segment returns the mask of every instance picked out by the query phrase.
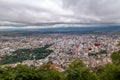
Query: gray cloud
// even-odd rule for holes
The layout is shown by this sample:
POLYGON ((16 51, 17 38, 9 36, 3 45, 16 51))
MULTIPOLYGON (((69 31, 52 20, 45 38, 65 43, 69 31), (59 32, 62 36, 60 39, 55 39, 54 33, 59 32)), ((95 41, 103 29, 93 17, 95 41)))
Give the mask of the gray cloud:
POLYGON ((75 13, 77 17, 81 17, 89 19, 91 19, 102 22, 115 22, 119 20, 120 20, 120 1, 118 0, 98 0, 100 1, 96 0, 76 0, 76 2, 73 1, 75 0, 66 0, 65 4, 66 8, 67 8, 67 7, 72 9, 75 13))
POLYGON ((120 0, 83 0, 23 0, 25 1, 19 0, 0 0, 0 26, 22 26, 37 25, 41 23, 51 23, 56 22, 56 23, 60 22, 69 23, 106 23, 120 23, 120 0))

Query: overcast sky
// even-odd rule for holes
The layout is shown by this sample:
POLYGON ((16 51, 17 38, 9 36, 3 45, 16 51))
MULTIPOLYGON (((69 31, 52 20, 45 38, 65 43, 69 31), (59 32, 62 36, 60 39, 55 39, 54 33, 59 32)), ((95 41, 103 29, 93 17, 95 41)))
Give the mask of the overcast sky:
POLYGON ((120 23, 120 0, 0 0, 0 26, 21 26, 36 25, 40 23, 50 23, 57 22, 72 23, 76 22, 79 23, 120 23))

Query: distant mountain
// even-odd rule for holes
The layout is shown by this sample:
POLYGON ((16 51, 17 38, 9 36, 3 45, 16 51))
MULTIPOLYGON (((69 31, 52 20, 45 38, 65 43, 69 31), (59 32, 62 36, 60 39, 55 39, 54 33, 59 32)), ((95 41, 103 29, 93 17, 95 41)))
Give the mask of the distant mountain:
POLYGON ((89 26, 65 26, 53 27, 53 26, 46 28, 48 27, 43 28, 39 27, 27 28, 19 28, 21 27, 13 28, 7 28, 9 29, 5 28, 6 29, 0 29, 1 31, 4 30, 10 31, 13 30, 15 31, 16 30, 22 31, 21 30, 25 31, 23 30, 32 31, 30 30, 37 31, 35 30, 40 31, 107 31, 116 30, 120 30, 120 25, 114 25, 116 26, 112 25, 98 25, 94 26, 96 25, 92 26, 93 25, 89 26))
POLYGON ((106 26, 100 25, 98 26, 82 26, 84 27, 79 26, 75 27, 77 26, 72 26, 68 27, 70 26, 64 27, 65 26, 51 28, 35 28, 31 29, 34 30, 47 31, 107 31, 116 30, 120 30, 120 26, 106 26))

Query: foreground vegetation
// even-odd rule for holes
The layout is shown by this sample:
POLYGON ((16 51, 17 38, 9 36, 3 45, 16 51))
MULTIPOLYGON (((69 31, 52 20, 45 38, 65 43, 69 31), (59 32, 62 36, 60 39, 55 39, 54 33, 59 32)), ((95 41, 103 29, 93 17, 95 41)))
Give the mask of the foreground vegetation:
POLYGON ((49 45, 45 45, 44 47, 31 49, 19 49, 13 52, 12 55, 6 56, 5 57, 1 62, 1 64, 8 64, 12 63, 21 62, 25 60, 32 60, 36 59, 34 60, 43 59, 47 56, 52 52, 54 51, 47 49, 50 45, 51 46, 51 44, 49 45))
POLYGON ((79 60, 75 60, 74 63, 74 66, 70 66, 73 64, 72 62, 71 64, 64 72, 60 72, 51 67, 50 68, 50 64, 44 64, 43 66, 39 67, 29 67, 25 65, 19 65, 15 67, 6 67, 2 68, 1 66, 0 71, 0 80, 98 80, 98 78, 96 74, 92 72, 89 72, 91 71, 87 68, 84 68, 82 62, 79 60))
POLYGON ((43 66, 39 67, 29 67, 25 65, 19 65, 15 67, 0 67, 0 80, 120 80, 120 63, 119 65, 120 59, 120 51, 116 52, 114 52, 111 57, 113 59, 113 63, 105 64, 107 65, 97 67, 93 69, 90 69, 86 67, 85 66, 80 59, 76 59, 71 62, 66 68, 64 72, 60 72, 55 69, 51 67, 50 68, 50 64, 44 64, 43 66))

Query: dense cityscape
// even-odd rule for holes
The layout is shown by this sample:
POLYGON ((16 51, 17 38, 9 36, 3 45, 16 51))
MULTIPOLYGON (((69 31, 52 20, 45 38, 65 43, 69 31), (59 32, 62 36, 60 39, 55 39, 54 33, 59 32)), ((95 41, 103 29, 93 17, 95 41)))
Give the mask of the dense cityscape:
MULTIPOLYGON (((117 46, 115 46, 119 43, 120 39, 120 36, 116 34, 117 35, 109 35, 104 34, 100 35, 94 34, 72 34, 74 35, 66 34, 60 34, 57 33, 53 34, 44 34, 38 35, 20 36, 14 36, 16 37, 8 36, 1 36, 0 39, 0 46, 1 44, 0 51, 0 60, 2 61, 6 55, 8 56, 12 55, 12 51, 13 52, 20 49, 32 49, 42 47, 46 45, 51 44, 50 47, 47 48, 54 51, 53 52, 49 54, 49 55, 42 59, 38 59, 34 58, 33 60, 30 60, 30 58, 21 62, 19 62, 12 64, 8 64, 6 65, 10 65, 14 66, 18 64, 26 64, 30 66, 31 65, 39 66, 43 64, 44 63, 50 63, 55 65, 63 69, 67 66, 72 59, 78 58, 82 59, 82 60, 87 67, 94 67, 102 65, 109 63, 111 63, 111 59, 110 57, 112 53, 119 50, 120 48, 117 46)), ((36 54, 35 52, 34 54, 36 54)), ((35 55, 34 57, 36 57, 35 55)))

